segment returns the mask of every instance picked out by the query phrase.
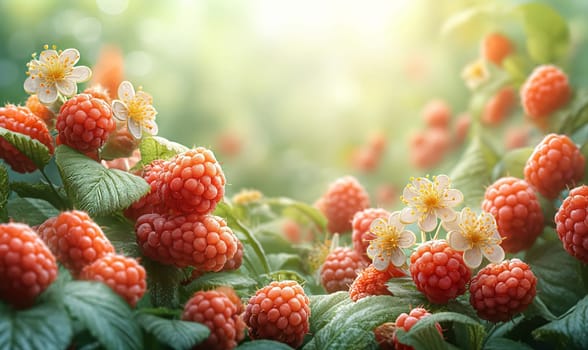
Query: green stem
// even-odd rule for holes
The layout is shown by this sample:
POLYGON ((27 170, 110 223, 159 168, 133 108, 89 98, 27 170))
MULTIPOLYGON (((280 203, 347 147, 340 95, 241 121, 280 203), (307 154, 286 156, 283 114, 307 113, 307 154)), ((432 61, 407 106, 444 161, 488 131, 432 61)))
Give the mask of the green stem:
POLYGON ((43 169, 39 169, 40 172, 49 185, 52 191, 56 196, 61 204, 61 208, 58 209, 66 209, 69 207, 67 203, 63 198, 58 192, 54 185, 47 175, 43 169))
POLYGON ((442 225, 441 226, 441 222, 440 221, 437 227, 436 231, 434 235, 433 240, 437 240, 440 229, 442 225))

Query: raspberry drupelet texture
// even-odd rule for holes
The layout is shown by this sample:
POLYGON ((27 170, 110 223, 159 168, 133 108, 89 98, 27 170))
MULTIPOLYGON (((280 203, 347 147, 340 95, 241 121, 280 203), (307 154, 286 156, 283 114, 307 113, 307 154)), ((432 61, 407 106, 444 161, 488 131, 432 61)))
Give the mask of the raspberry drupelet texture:
POLYGON ((413 280, 418 290, 424 294, 430 302, 438 304, 445 304, 451 300, 466 292, 466 285, 469 281, 471 276, 471 272, 464 262, 462 257, 462 253, 451 248, 445 240, 432 240, 422 244, 411 254, 410 261, 410 272, 413 280))
POLYGON ((563 189, 574 187, 583 178, 585 169, 585 159, 579 149, 567 135, 547 134, 544 138, 535 148, 533 152, 527 161, 524 170, 524 174, 525 180, 541 194, 549 199, 555 199, 563 189))
POLYGON ((351 176, 346 176, 336 180, 330 184, 326 192, 314 205, 326 216, 328 221, 327 228, 330 233, 344 233, 351 230, 351 222, 353 217, 356 212, 366 209, 370 206, 369 196, 367 192, 357 179, 351 176))
POLYGON ((110 106, 101 99, 95 98, 88 94, 78 94, 67 101, 63 104, 58 115, 56 125, 59 134, 59 142, 75 149, 83 153, 95 151, 99 149, 107 140, 111 132, 115 130, 116 123, 112 116, 112 111, 110 106))
POLYGON ((509 38, 504 35, 500 33, 495 32, 487 35, 483 40, 481 46, 481 53, 482 57, 491 62, 495 64, 500 66, 502 62, 507 56, 513 52, 514 48, 509 38))
POLYGON ((369 245, 369 242, 375 238, 374 234, 370 232, 370 225, 374 220, 379 218, 387 220, 390 215, 390 212, 381 208, 368 208, 354 214, 352 221, 352 235, 353 249, 367 262, 371 262, 366 252, 369 245))
POLYGON ((486 104, 481 119, 483 123, 494 126, 498 125, 509 115, 516 105, 517 101, 517 96, 515 90, 511 87, 505 87, 498 91, 486 104))
POLYGON ((103 257, 108 254, 114 253, 114 248, 101 229, 85 212, 76 210, 61 212, 58 216, 48 219, 38 227, 37 231, 39 235, 53 253, 59 262, 63 264, 75 277, 86 266, 103 257))
POLYGON ((37 235, 34 230, 25 224, 16 223, 0 224, 0 298, 16 308, 25 308, 31 306, 34 302, 36 297, 46 289, 56 278, 58 270, 55 257, 44 243, 37 235))
POLYGON ((80 279, 85 280, 102 282, 123 298, 131 307, 135 307, 137 303, 143 296, 146 290, 146 273, 144 268, 135 259, 121 255, 115 254, 108 254, 96 260, 83 268, 80 274, 80 279))
POLYGON ((160 191, 162 183, 162 174, 165 162, 164 160, 154 160, 153 162, 143 168, 143 170, 137 175, 142 177, 150 186, 150 191, 145 195, 126 209, 124 213, 127 218, 135 221, 140 215, 156 213, 164 214, 168 211, 163 204, 160 195, 160 191))
POLYGON ((30 95, 26 102, 26 106, 32 113, 43 121, 48 127, 54 124, 55 114, 48 108, 40 102, 37 95, 30 95))
MULTIPOLYGON (((36 116, 27 108, 8 104, 4 107, 0 107, 0 126, 11 131, 26 135, 40 142, 49 149, 51 155, 54 150, 52 139, 47 127, 43 120, 36 116)), ((11 167, 15 172, 24 173, 35 171, 37 167, 33 162, 5 139, 0 136, 0 158, 4 159, 11 167)))
POLYGON ((321 284, 329 294, 339 291, 347 291, 357 276, 359 272, 368 266, 367 262, 363 260, 361 256, 355 251, 350 248, 344 247, 339 247, 328 254, 320 270, 320 278, 321 284))
POLYGON ((397 328, 395 322, 387 322, 380 325, 374 329, 374 333, 375 339, 378 345, 378 349, 383 350, 395 350, 394 338, 395 334, 397 328))
POLYGON ((530 248, 543 230, 544 224, 544 218, 539 201, 534 191, 526 181, 512 177, 505 177, 499 179, 486 189, 482 205, 482 209, 491 214, 496 220, 498 232, 503 239, 501 245, 506 252, 515 253, 530 248))
POLYGON ((444 100, 436 99, 428 102, 423 109, 422 114, 424 120, 427 127, 433 128, 448 129, 451 118, 452 111, 450 107, 444 100))
POLYGON ((588 264, 588 186, 583 185, 571 190, 569 194, 565 199, 555 215, 556 230, 565 250, 571 255, 583 262, 588 264))
POLYGON ((386 271, 378 271, 372 264, 360 272, 349 288, 349 293, 351 300, 356 301, 369 296, 376 295, 392 295, 385 284, 392 278, 406 276, 406 274, 392 265, 391 263, 386 271))
POLYGON ((287 344, 293 348, 297 348, 302 344, 305 334, 309 331, 310 305, 310 300, 305 294, 301 286, 295 281, 285 280, 286 281, 273 282, 257 291, 255 295, 250 298, 244 314, 244 318, 249 330, 249 336, 253 339, 269 339, 278 341, 287 344))
POLYGON ((480 318, 493 322, 504 322, 509 320, 518 313, 522 312, 532 303, 536 293, 536 285, 537 279, 527 264, 518 259, 506 260, 499 264, 490 264, 483 268, 478 273, 471 281, 469 289, 470 291, 470 302, 480 318))
MULTIPOLYGON (((421 307, 417 307, 410 310, 409 314, 405 313, 401 313, 396 319, 395 324, 397 329, 402 329, 407 332, 416 324, 422 319, 432 315, 427 310, 421 307)), ((395 350, 412 350, 415 349, 411 346, 400 343, 395 333, 394 334, 393 340, 395 350)), ((442 338, 443 335, 442 330, 440 324, 436 322, 435 326, 442 338)))
POLYGON ((542 65, 535 68, 522 87, 520 93, 520 98, 526 114, 533 119, 538 119, 546 117, 567 103, 571 96, 571 91, 567 76, 564 72, 557 67, 552 65, 542 65))
POLYGON ((201 271, 220 271, 231 258, 236 254, 238 247, 238 239, 222 218, 210 215, 175 215, 145 214, 138 218, 135 226, 138 243, 144 255, 154 260, 179 267, 193 266, 201 271))
POLYGON ((237 346, 238 342, 244 338, 245 325, 240 316, 239 306, 234 303, 229 296, 222 291, 216 290, 198 291, 191 297, 185 305, 182 315, 182 320, 196 322, 206 325, 210 331, 209 337, 203 342, 193 349, 228 350, 233 349, 237 346))

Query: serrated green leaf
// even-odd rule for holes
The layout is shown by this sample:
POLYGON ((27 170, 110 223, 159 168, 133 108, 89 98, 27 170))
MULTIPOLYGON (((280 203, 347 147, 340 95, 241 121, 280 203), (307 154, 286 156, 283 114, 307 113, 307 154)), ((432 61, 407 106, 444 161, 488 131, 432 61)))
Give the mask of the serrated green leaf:
MULTIPOLYGON (((55 193, 51 185, 44 183, 13 182, 10 185, 10 189, 21 197, 34 198, 41 199, 50 203, 57 208, 64 206, 63 199, 59 195, 55 193)), ((59 192, 65 197, 66 195, 62 188, 59 192)))
POLYGON ((517 10, 523 19, 525 32, 527 39, 527 50, 530 56, 538 63, 553 63, 564 57, 567 53, 570 42, 570 35, 568 26, 566 20, 561 16, 552 8, 546 4, 534 3, 528 3, 519 6, 517 10), (549 25, 544 24, 549 23, 549 25))
POLYGON ((93 217, 94 221, 100 226, 107 237, 118 251, 122 251, 126 256, 139 257, 140 255, 140 250, 136 241, 136 235, 134 227, 134 223, 127 219, 121 215, 110 215, 108 216, 93 217))
POLYGON ((7 217, 7 210, 6 205, 7 207, 8 200, 10 193, 10 188, 9 183, 8 172, 6 168, 3 164, 0 164, 0 211, 2 214, 1 220, 6 221, 7 217))
POLYGON ((317 342, 318 346, 318 349, 325 350, 375 350, 379 348, 375 340, 375 337, 373 331, 363 329, 357 326, 350 326, 344 330, 344 336, 341 336, 340 331, 333 327, 328 329, 322 336, 327 339, 332 339, 327 343, 317 342))
POLYGON ((586 296, 581 300, 564 315, 559 319, 551 322, 533 331, 533 336, 537 339, 548 341, 557 341, 559 345, 566 349, 588 349, 588 332, 585 330, 588 323, 588 296, 586 296))
POLYGON ((509 339, 505 338, 493 337, 486 342, 484 346, 484 350, 501 350, 505 349, 520 350, 529 350, 534 349, 528 345, 524 343, 509 339))
POLYGON ((235 350, 292 350, 293 348, 284 343, 270 340, 256 340, 252 341, 245 342, 238 346, 235 350))
POLYGON ((218 272, 216 273, 206 273, 195 280, 185 287, 186 290, 192 292, 205 289, 209 289, 220 286, 231 286, 235 289, 249 289, 257 285, 257 281, 248 276, 243 275, 238 272, 218 272))
POLYGON ((171 158, 177 154, 187 151, 188 148, 178 143, 170 141, 162 137, 156 136, 149 137, 146 137, 141 140, 139 147, 141 155, 141 160, 134 168, 139 169, 149 164, 154 160, 161 159, 167 159, 171 158))
POLYGON ((0 349, 19 349, 23 350, 27 349, 36 350, 34 349, 62 350, 69 346, 73 334, 71 322, 63 306, 55 302, 47 302, 35 305, 29 309, 17 311, 0 302, 0 349))
POLYGON ((190 349, 208 338, 210 331, 205 325, 198 323, 171 319, 167 319, 140 312, 136 314, 136 318, 140 325, 148 332, 152 334, 162 343, 167 345, 175 350, 190 349))
POLYGON ((295 254, 280 253, 276 254, 268 254, 267 259, 271 267, 272 271, 283 270, 293 270, 302 273, 304 269, 302 260, 300 256, 295 254))
POLYGON ((524 179, 524 168, 527 161, 533 152, 533 148, 529 147, 525 147, 512 150, 506 153, 494 168, 492 179, 496 180, 502 177, 509 176, 515 177, 520 179, 524 179))
MULTIPOLYGON (((434 324, 430 324, 425 327, 423 326, 417 328, 413 327, 409 332, 405 332, 404 330, 400 329, 396 331, 396 335, 400 343, 411 346, 416 349, 441 350, 447 350, 447 345, 439 333, 434 324)), ((420 321, 417 325, 422 323, 420 321)))
POLYGON ((331 320, 341 306, 353 303, 349 297, 349 293, 342 291, 326 295, 313 295, 309 296, 310 300, 311 315, 310 320, 310 333, 314 334, 331 320))
POLYGON ((117 169, 107 169, 99 163, 64 145, 59 145, 55 152, 57 165, 63 179, 66 191, 73 202, 76 208, 87 212, 92 216, 106 215, 126 208, 149 192, 150 188, 145 179, 117 169))
POLYGON ((47 147, 39 141, 23 134, 11 131, 0 126, 0 136, 12 145, 33 162, 39 169, 43 169, 48 163, 51 158, 51 155, 47 147))
POLYGON ((25 223, 31 226, 39 225, 49 218, 59 215, 59 210, 44 200, 32 198, 10 198, 7 205, 8 211, 8 215, 13 221, 25 223))
POLYGON ((142 335, 140 327, 134 318, 131 310, 125 301, 104 284, 96 282, 74 281, 65 285, 63 292, 63 303, 72 317, 79 322, 108 350, 123 349, 142 349, 142 335))
POLYGON ((267 230, 255 230, 254 233, 255 236, 263 247, 265 252, 269 257, 269 254, 282 253, 297 253, 296 249, 293 247, 292 243, 287 240, 280 234, 276 232, 272 232, 267 230))

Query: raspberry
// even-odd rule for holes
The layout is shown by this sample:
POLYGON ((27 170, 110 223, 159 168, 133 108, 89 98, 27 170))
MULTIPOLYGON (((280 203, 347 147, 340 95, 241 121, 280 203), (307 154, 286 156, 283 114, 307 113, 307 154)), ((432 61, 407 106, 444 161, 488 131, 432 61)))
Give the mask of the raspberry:
POLYGON ((224 188, 226 181, 224 174, 212 151, 201 146, 177 155, 164 165, 160 195, 165 205, 175 212, 189 214, 193 213, 202 214, 207 214, 213 211, 218 203, 224 196, 224 188))
POLYGON ((154 160, 152 163, 144 167, 142 171, 137 175, 141 176, 150 186, 150 192, 135 202, 128 208, 124 212, 125 216, 132 220, 136 220, 140 216, 144 214, 155 213, 165 213, 166 211, 161 200, 159 191, 161 187, 161 181, 162 173, 164 169, 165 161, 161 160, 154 160))
POLYGON ((555 216, 556 229, 559 237, 563 244, 564 249, 571 255, 587 264, 588 262, 588 221, 587 217, 588 209, 588 186, 582 184, 582 186, 572 189, 561 205, 555 216))
POLYGON ((567 135, 548 134, 535 148, 532 154, 527 161, 524 170, 524 176, 526 181, 545 197, 549 199, 553 199, 557 197, 561 191, 568 187, 573 187, 583 178, 585 167, 585 159, 578 148, 567 135))
POLYGON ((374 336, 380 350, 395 350, 394 338, 396 329, 397 329, 395 322, 387 322, 382 324, 374 329, 374 336))
POLYGON ((536 285, 537 279, 527 264, 518 259, 506 260, 498 264, 490 264, 483 268, 478 273, 471 281, 469 289, 470 291, 470 303, 474 308, 480 318, 493 322, 508 321, 515 315, 525 310, 532 302, 536 293, 536 285))
POLYGON ((40 102, 37 95, 30 95, 26 102, 26 106, 32 113, 43 121, 48 127, 54 123, 55 114, 48 108, 40 102))
POLYGON ((440 163, 451 145, 449 132, 447 129, 435 128, 424 130, 414 135, 409 142, 410 160, 415 167, 422 169, 432 168, 440 163))
POLYGON ((366 252, 370 241, 376 237, 370 232, 370 225, 375 219, 380 218, 387 220, 391 213, 386 210, 381 208, 369 208, 358 212, 353 216, 352 223, 352 234, 353 248, 364 260, 369 262, 371 261, 366 252))
POLYGON ((426 104, 422 112, 423 118, 427 126, 431 128, 436 128, 447 129, 451 118, 451 110, 445 101, 441 100, 432 100, 426 104))
POLYGON ((58 270, 55 258, 49 249, 31 228, 25 224, 15 223, 0 224, 0 281, 0 298, 17 308, 25 308, 31 306, 34 302, 36 297, 46 289, 56 278, 58 270))
POLYGON ((516 105, 517 101, 517 97, 514 89, 510 87, 505 87, 497 92, 485 105, 481 120, 485 124, 494 126, 498 125, 509 115, 516 105))
MULTIPOLYGON (((26 135, 40 142, 48 148, 51 155, 54 149, 51 136, 45 123, 33 114, 28 108, 16 106, 8 104, 4 107, 0 108, 0 126, 11 131, 26 135)), ((4 159, 11 167, 14 171, 22 173, 35 171, 37 167, 33 162, 2 137, 0 137, 0 158, 4 159)))
POLYGON ((515 253, 530 248, 543 230, 544 224, 544 218, 539 201, 536 196, 534 191, 525 180, 518 179, 513 177, 502 177, 486 189, 485 195, 482 204, 482 209, 487 212, 493 215, 496 220, 498 230, 503 240, 501 244, 505 251, 511 253, 515 253))
POLYGON ((470 115, 466 113, 461 113, 457 118, 455 122, 455 143, 460 146, 465 140, 469 131, 471 124, 471 119, 470 115))
POLYGON ((222 271, 231 271, 239 269, 241 267, 243 259, 243 250, 244 248, 242 243, 238 238, 237 240, 237 249, 234 256, 231 258, 227 260, 227 261, 221 270, 222 271))
POLYGON ((466 292, 466 285, 470 279, 471 275, 471 271, 465 264, 462 257, 462 253, 451 248, 445 240, 432 240, 422 244, 411 254, 410 261, 410 270, 412 278, 418 290, 422 292, 430 302, 438 304, 444 304, 462 294, 466 292))
POLYGON ((515 128, 510 128, 506 131, 504 143, 505 143, 505 149, 509 150, 524 147, 528 144, 529 140, 529 129, 525 126, 521 127, 515 128))
POLYGON ((144 255, 163 264, 172 264, 178 267, 192 266, 202 271, 220 271, 229 259, 233 258, 237 251, 238 239, 222 218, 210 215, 201 216, 196 214, 186 215, 164 215, 156 214, 145 214, 138 218, 135 226, 137 237, 137 241, 144 255))
MULTIPOLYGON (((409 313, 410 314, 402 313, 396 318, 395 324, 397 329, 402 329, 407 332, 416 324, 422 319, 432 315, 427 310, 421 307, 411 309, 409 313)), ((394 332, 393 340, 396 350, 412 350, 415 349, 411 346, 406 345, 399 342, 395 333, 394 332)), ((442 330, 440 324, 436 322, 435 326, 442 338, 443 335, 442 330)))
POLYGON ((39 235, 60 262, 76 276, 83 268, 88 265, 110 253, 114 253, 114 248, 101 229, 85 212, 74 210, 61 213, 57 216, 49 219, 42 223, 37 230, 39 235))
POLYGON ((398 197, 398 189, 393 185, 384 183, 379 185, 376 189, 376 204, 379 206, 384 206, 389 207, 393 205, 397 201, 398 197))
POLYGON ((106 89, 111 98, 118 98, 117 95, 118 88, 120 84, 124 79, 124 59, 120 48, 110 45, 105 45, 100 50, 98 58, 92 70, 93 71, 91 85, 99 85, 106 89))
POLYGON ((515 50, 509 38, 500 33, 491 33, 486 36, 483 40, 481 46, 481 53, 482 57, 491 62, 495 64, 500 66, 503 60, 515 50))
POLYGON ((118 169, 127 172, 139 162, 141 158, 138 148, 130 157, 126 157, 113 159, 108 161, 104 160, 101 161, 101 164, 105 167, 109 169, 118 169))
POLYGON ((354 281, 360 271, 364 269, 368 265, 356 251, 346 247, 340 247, 330 252, 322 266, 320 272, 321 284, 329 294, 339 291, 347 291, 352 282, 354 281))
POLYGON ((238 311, 238 306, 224 292, 215 290, 209 291, 198 291, 191 297, 185 305, 182 315, 182 320, 196 322, 204 324, 210 329, 210 335, 205 341, 193 349, 229 350, 235 348, 240 340, 244 338, 244 329, 245 327, 238 311))
POLYGON ((101 151, 101 156, 108 159, 126 157, 132 156, 138 148, 141 139, 137 139, 130 134, 126 125, 121 125, 120 122, 115 131, 111 132, 101 151))
POLYGON ((97 281, 102 282, 123 298, 131 307, 135 307, 137 303, 143 296, 146 290, 146 273, 144 268, 135 259, 121 255, 113 254, 108 254, 96 260, 83 268, 80 275, 80 279, 84 280, 97 281))
POLYGON ((365 173, 369 173, 374 171, 378 167, 380 160, 380 154, 373 150, 369 148, 363 147, 359 147, 352 152, 351 157, 351 164, 353 168, 365 173))
POLYGON ((384 271, 377 270, 373 265, 370 265, 362 271, 352 283, 349 289, 349 293, 351 300, 356 301, 369 296, 376 295, 393 295, 387 288, 386 284, 391 278, 407 276, 406 274, 392 265, 390 265, 388 269, 384 271))
POLYGON ((326 217, 328 221, 327 228, 330 233, 342 233, 351 230, 351 221, 355 213, 369 207, 369 195, 359 182, 353 176, 345 176, 334 181, 315 205, 326 217))
POLYGON ((520 91, 521 100, 526 114, 533 119, 539 119, 547 116, 567 103, 571 96, 571 91, 566 74, 557 67, 552 65, 543 65, 536 68, 527 79, 520 91))
POLYGON ((100 99, 95 98, 87 94, 79 94, 66 101, 61 108, 57 120, 56 127, 58 131, 60 142, 84 153, 97 150, 105 143, 108 138, 110 133, 115 130, 116 124, 112 116, 112 111, 110 107, 107 103, 100 99))
POLYGON ((284 280, 286 281, 273 282, 257 291, 255 295, 250 298, 244 314, 244 318, 249 330, 249 336, 253 339, 270 339, 285 343, 294 348, 298 347, 302 344, 305 334, 309 331, 310 305, 309 299, 300 285, 294 281, 284 280))

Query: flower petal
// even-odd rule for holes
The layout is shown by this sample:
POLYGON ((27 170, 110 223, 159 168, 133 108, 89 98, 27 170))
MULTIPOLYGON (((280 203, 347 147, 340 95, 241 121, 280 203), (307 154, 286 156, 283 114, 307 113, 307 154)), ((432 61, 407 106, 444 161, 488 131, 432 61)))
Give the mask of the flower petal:
POLYGON ((470 248, 470 242, 462 235, 460 231, 459 231, 453 230, 455 231, 449 231, 447 235, 446 239, 449 245, 454 249, 458 251, 465 251, 465 250, 470 248))
POLYGON ((399 248, 395 248, 397 249, 393 249, 390 253, 389 260, 394 266, 399 267, 406 263, 406 256, 403 250, 399 248))
POLYGON ((71 80, 67 79, 64 79, 57 82, 56 83, 57 90, 64 96, 69 97, 70 97, 76 94, 77 90, 77 84, 71 80))
POLYGON ((441 191, 442 191, 449 187, 450 181, 449 177, 446 175, 443 174, 436 176, 435 179, 436 188, 441 191))
POLYGON ((437 225, 437 217, 434 212, 430 212, 423 217, 422 215, 419 219, 418 225, 423 231, 428 232, 434 230, 437 225))
POLYGON ((463 258, 464 262, 468 267, 472 268, 476 268, 481 265, 482 259, 482 253, 479 247, 473 247, 475 248, 468 249, 464 251, 463 258))
POLYGON ((118 92, 118 97, 125 102, 131 100, 135 95, 135 91, 132 84, 128 81, 124 81, 119 85, 118 92))
POLYGON ((459 215, 456 215, 454 219, 450 221, 442 221, 442 225, 443 227, 447 232, 457 230, 459 229, 459 215))
POLYGON ((395 228, 400 231, 403 230, 404 226, 400 220, 400 211, 395 211, 389 215, 387 224, 395 228))
POLYGON ((143 127, 145 130, 147 132, 152 135, 156 135, 158 132, 158 127, 156 123, 154 121, 150 120, 144 123, 143 127))
POLYGON ((122 101, 118 100, 113 100, 112 105, 112 109, 114 117, 118 120, 123 121, 127 119, 129 114, 128 107, 122 101))
POLYGON ((142 134, 142 128, 140 124, 136 121, 131 118, 127 118, 127 125, 128 129, 132 136, 136 138, 137 139, 141 138, 142 134))
POLYGON ((371 222, 369 231, 377 235, 382 232, 385 232, 387 227, 387 223, 382 218, 378 218, 374 220, 371 222))
POLYGON ((435 209, 435 213, 441 220, 445 222, 445 221, 449 222, 455 220, 456 216, 457 218, 457 213, 452 208, 446 207, 444 208, 439 208, 435 209))
POLYGON ((415 193, 416 191, 417 195, 422 187, 427 187, 433 184, 432 183, 429 179, 428 179, 424 177, 419 177, 415 179, 414 179, 412 183, 415 188, 415 193))
POLYGON ((445 205, 449 207, 453 207, 459 204, 463 201, 463 196, 462 192, 456 189, 449 189, 445 192, 444 196, 443 201, 445 205))
POLYGON ((377 257, 373 259, 373 264, 376 269, 380 271, 384 271, 388 268, 390 261, 390 257, 386 256, 377 256, 377 257))
POLYGON ((498 263, 505 259, 505 253, 502 247, 498 245, 491 245, 486 247, 482 250, 483 255, 491 262, 496 263, 498 263))
POLYGON ((416 222, 419 218, 417 210, 411 207, 406 207, 401 210, 399 218, 400 220, 403 224, 408 224, 416 222))
POLYGON ((409 230, 404 230, 406 231, 402 231, 399 237, 398 242, 398 246, 402 248, 408 248, 415 244, 416 240, 416 236, 413 232, 409 230))
POLYGON ((68 77, 68 78, 77 83, 81 83, 89 80, 92 74, 92 72, 89 67, 83 66, 77 66, 72 69, 72 70, 68 77))
POLYGON ((34 77, 34 78, 30 76, 25 80, 24 85, 24 89, 28 94, 32 94, 36 93, 39 89, 40 80, 38 77, 34 77))
POLYGON ((75 65, 79 60, 80 56, 80 54, 78 50, 74 48, 70 48, 61 52, 59 56, 59 62, 69 67, 71 67, 75 65))
POLYGON ((39 56, 39 61, 44 62, 48 62, 49 60, 58 59, 58 55, 59 56, 56 50, 45 50, 41 52, 39 56))
POLYGON ((370 242, 370 244, 366 250, 366 252, 369 258, 372 259, 377 256, 381 254, 380 250, 376 247, 376 244, 371 244, 370 242))
POLYGON ((51 85, 51 86, 40 88, 37 93, 40 102, 44 104, 50 104, 56 101, 58 97, 57 90, 55 86, 56 85, 51 85))
POLYGON ((415 190, 415 188, 413 185, 409 184, 403 189, 403 195, 402 193, 403 200, 407 201, 408 202, 412 202, 414 198, 418 196, 418 194, 415 190))

